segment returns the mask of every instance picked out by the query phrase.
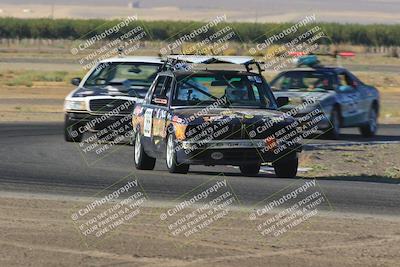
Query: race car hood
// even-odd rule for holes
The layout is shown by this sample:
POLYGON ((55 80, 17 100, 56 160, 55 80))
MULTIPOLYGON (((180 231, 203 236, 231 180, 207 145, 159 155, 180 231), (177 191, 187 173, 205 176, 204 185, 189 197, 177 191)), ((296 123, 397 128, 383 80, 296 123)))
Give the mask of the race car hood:
POLYGON ((276 98, 281 97, 288 97, 289 99, 289 104, 285 106, 284 106, 282 110, 286 110, 285 111, 301 104, 308 101, 312 102, 312 99, 315 103, 315 105, 323 104, 324 102, 335 95, 335 91, 331 90, 330 91, 326 90, 328 91, 306 91, 308 92, 300 91, 278 91, 280 92, 274 91, 273 93, 276 98))
POLYGON ((105 87, 92 87, 90 88, 80 87, 75 90, 72 97, 78 97, 99 96, 122 96, 135 97, 139 97, 143 98, 147 92, 148 88, 143 86, 139 86, 134 90, 126 90, 121 86, 107 86, 105 87))
POLYGON ((80 87, 76 89, 73 95, 73 97, 79 97, 96 96, 105 96, 109 95, 107 91, 108 90, 104 90, 96 88, 90 89, 82 87, 80 87))
POLYGON ((239 121, 245 123, 250 123, 262 120, 268 120, 273 119, 278 120, 283 117, 283 113, 279 111, 275 110, 259 109, 251 109, 245 108, 241 109, 235 108, 217 108, 207 109, 199 108, 191 108, 187 109, 175 109, 173 113, 176 117, 189 122, 189 124, 197 124, 201 123, 205 121, 214 121, 223 119, 228 117, 234 121, 239 121))
POLYGON ((193 108, 173 111, 172 122, 183 123, 187 125, 186 131, 188 136, 195 139, 210 138, 214 140, 255 139, 264 139, 274 135, 278 131, 295 122, 293 118, 281 112, 275 110, 238 108, 233 109, 225 108, 216 108, 202 114, 200 112, 205 111, 200 108, 195 110, 193 108))

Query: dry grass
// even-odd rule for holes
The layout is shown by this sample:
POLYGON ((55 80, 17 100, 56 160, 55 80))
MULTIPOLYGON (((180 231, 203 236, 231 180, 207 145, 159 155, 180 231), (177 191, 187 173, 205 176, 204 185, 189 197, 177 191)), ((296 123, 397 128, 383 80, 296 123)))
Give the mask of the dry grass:
POLYGON ((28 87, 44 85, 44 86, 48 85, 52 86, 54 81, 59 84, 67 85, 72 77, 82 77, 84 73, 78 71, 74 72, 62 71, 45 71, 31 70, 27 71, 17 70, 8 70, 0 72, 0 86, 24 86, 28 87))
POLYGON ((330 178, 340 177, 346 177, 380 179, 400 179, 400 159, 398 155, 400 152, 400 144, 386 144, 382 145, 362 145, 347 147, 336 147, 324 150, 306 151, 301 154, 300 163, 301 167, 308 167, 313 169, 309 172, 304 176, 330 178))

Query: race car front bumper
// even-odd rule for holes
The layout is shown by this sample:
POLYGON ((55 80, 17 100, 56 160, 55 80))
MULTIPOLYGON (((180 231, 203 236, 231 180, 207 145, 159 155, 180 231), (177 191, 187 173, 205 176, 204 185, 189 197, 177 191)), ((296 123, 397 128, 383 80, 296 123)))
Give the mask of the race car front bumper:
POLYGON ((126 131, 132 130, 131 118, 131 114, 112 116, 106 116, 103 114, 94 114, 82 112, 66 112, 65 117, 69 121, 69 125, 74 125, 79 131, 84 132, 88 131, 91 132, 95 132, 100 131, 104 129, 118 129, 122 128, 126 131))
POLYGON ((287 156, 292 156, 302 150, 301 144, 297 143, 287 144, 280 144, 273 148, 266 147, 265 140, 257 139, 259 140, 221 140, 209 141, 203 144, 186 141, 181 142, 177 150, 177 159, 178 163, 183 163, 197 165, 236 165, 256 163, 262 163, 273 162, 287 156))

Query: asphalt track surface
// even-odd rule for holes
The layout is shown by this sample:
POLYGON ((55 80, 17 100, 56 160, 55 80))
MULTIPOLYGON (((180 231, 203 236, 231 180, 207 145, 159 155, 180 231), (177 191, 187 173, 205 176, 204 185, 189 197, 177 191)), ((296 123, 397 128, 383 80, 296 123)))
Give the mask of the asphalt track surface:
MULTIPOLYGON (((117 150, 101 159, 90 158, 83 160, 77 144, 64 142, 62 133, 63 129, 62 123, 1 123, 0 128, 0 192, 19 192, 31 194, 46 194, 76 196, 92 196, 108 187, 126 175, 133 175, 138 178, 142 186, 151 200, 173 200, 190 191, 197 186, 221 174, 225 177, 243 205, 252 205, 280 190, 285 187, 302 181, 298 179, 289 179, 279 178, 269 174, 262 174, 257 177, 242 177, 237 169, 230 167, 212 167, 192 166, 188 175, 171 174, 166 171, 165 162, 159 160, 154 171, 139 171, 134 168, 132 162, 132 156, 133 150, 131 146, 121 145, 116 146, 117 150)), ((339 177, 326 179, 318 179, 318 183, 332 206, 324 205, 325 210, 375 215, 400 215, 400 183, 395 180, 363 179, 352 177, 339 177)), ((400 125, 381 126, 378 137, 371 139, 362 139, 356 130, 351 129, 345 130, 341 140, 309 140, 308 143, 326 144, 338 142, 352 144, 361 142, 378 141, 392 142, 400 140, 400 125)), ((309 145, 308 149, 319 149, 309 145)))

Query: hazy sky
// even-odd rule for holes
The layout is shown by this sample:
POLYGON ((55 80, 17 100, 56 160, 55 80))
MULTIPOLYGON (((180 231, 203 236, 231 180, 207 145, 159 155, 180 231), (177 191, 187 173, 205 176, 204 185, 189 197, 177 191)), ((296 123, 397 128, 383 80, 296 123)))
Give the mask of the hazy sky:
MULTIPOLYGON (((66 5, 84 5, 120 7, 123 9, 128 6, 128 2, 140 2, 140 6, 142 10, 158 7, 177 7, 184 12, 205 13, 209 10, 224 12, 228 12, 232 11, 232 20, 240 20, 253 21, 258 18, 262 21, 268 21, 269 16, 274 20, 279 20, 279 16, 282 16, 282 20, 286 21, 305 14, 316 13, 320 21, 354 22, 367 23, 400 23, 400 0, 297 0, 134 0, 130 1, 126 0, 0 0, 0 9, 5 5, 21 5, 21 9, 25 5, 45 4, 66 5)), ((175 16, 171 14, 172 19, 175 16)))

